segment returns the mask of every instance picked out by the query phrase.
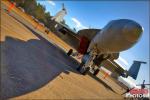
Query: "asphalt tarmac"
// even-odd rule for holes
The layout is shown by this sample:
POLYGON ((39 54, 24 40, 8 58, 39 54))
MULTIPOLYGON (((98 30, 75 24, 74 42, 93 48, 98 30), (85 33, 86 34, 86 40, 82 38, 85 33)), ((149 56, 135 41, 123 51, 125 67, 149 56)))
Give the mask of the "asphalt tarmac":
POLYGON ((92 77, 89 75, 84 76, 75 70, 79 64, 76 60, 71 57, 67 56, 63 48, 57 45, 55 41, 54 41, 39 30, 35 29, 31 23, 14 11, 9 14, 6 11, 7 7, 3 3, 1 6, 1 37, 0 41, 1 51, 1 91, 1 95, 2 99, 12 98, 13 99, 101 99, 124 99, 121 95, 121 87, 114 85, 115 83, 112 82, 110 87, 108 83, 106 83, 101 79, 92 77))

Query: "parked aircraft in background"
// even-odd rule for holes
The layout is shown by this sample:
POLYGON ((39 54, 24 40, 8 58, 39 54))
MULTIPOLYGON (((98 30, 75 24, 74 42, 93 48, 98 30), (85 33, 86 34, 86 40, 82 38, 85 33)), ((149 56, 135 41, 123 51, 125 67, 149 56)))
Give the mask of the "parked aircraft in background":
POLYGON ((142 64, 146 64, 146 62, 140 61, 134 61, 132 65, 131 66, 128 71, 126 69, 125 73, 124 73, 120 76, 118 77, 118 81, 119 81, 125 85, 130 89, 134 87, 137 87, 135 81, 137 78, 141 65, 142 64))
MULTIPOLYGON (((105 68, 105 65, 111 65, 112 68, 113 66, 115 70, 119 75, 120 76, 125 76, 125 70, 123 69, 114 62, 114 59, 118 59, 119 55, 120 52, 126 50, 127 50, 135 45, 139 40, 142 35, 143 29, 141 25, 134 21, 129 19, 119 19, 110 21, 104 28, 100 29, 86 29, 80 30, 76 33, 66 26, 61 23, 60 22, 67 13, 65 12, 67 11, 63 4, 62 10, 57 13, 53 18, 57 23, 56 23, 55 27, 58 32, 60 32, 59 36, 67 43, 77 51, 79 55, 80 54, 83 55, 80 66, 76 69, 84 75, 91 69, 92 69, 94 73, 92 74, 96 75, 99 71, 99 65, 103 64, 105 68), (55 20, 58 19, 60 20, 55 20)), ((71 48, 67 54, 70 55, 74 52, 71 48)))

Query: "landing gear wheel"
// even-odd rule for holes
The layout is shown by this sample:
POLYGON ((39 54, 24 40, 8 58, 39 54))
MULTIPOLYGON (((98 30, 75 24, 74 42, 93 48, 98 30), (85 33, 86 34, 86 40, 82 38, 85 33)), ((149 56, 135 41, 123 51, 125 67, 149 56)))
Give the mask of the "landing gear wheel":
POLYGON ((95 76, 99 73, 99 69, 96 69, 93 74, 95 76))
POLYGON ((67 54, 69 56, 74 52, 72 51, 74 50, 70 49, 67 54))
POLYGON ((77 69, 77 72, 78 70, 81 74, 86 75, 87 73, 90 69, 90 67, 85 67, 84 64, 86 64, 82 62, 77 69))
POLYGON ((80 70, 84 65, 84 63, 82 61, 81 63, 77 69, 75 70, 79 71, 80 71, 80 70))
POLYGON ((84 75, 85 75, 89 72, 90 68, 91 67, 87 67, 83 69, 85 70, 82 72, 80 73, 84 75))

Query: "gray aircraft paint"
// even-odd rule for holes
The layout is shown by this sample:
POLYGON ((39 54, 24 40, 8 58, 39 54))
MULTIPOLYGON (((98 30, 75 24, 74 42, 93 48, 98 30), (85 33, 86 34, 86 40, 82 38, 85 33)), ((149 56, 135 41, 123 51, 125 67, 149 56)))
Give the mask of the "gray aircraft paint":
POLYGON ((92 50, 93 48, 97 50, 95 51, 98 53, 113 53, 120 52, 126 50, 130 48, 135 44, 136 44, 141 36, 142 32, 143 32, 143 28, 136 22, 128 19, 120 19, 118 20, 114 20, 110 22, 97 34, 96 35, 92 40, 88 49, 88 51, 92 50))

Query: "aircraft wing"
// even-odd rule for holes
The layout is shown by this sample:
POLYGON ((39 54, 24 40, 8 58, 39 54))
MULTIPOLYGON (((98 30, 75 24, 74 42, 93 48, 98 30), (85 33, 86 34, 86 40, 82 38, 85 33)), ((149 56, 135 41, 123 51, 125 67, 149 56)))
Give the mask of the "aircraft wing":
POLYGON ((109 59, 104 61, 103 61, 101 65, 102 66, 104 67, 113 73, 115 73, 115 74, 120 76, 120 75, 126 71, 126 70, 116 63, 116 62, 109 59))
POLYGON ((96 33, 100 31, 100 29, 84 29, 77 32, 74 30, 73 30, 66 25, 65 25, 61 23, 57 23, 57 25, 56 30, 58 30, 54 33, 69 45, 73 48, 78 51, 80 47, 81 41, 81 37, 85 37, 87 39, 88 43, 89 43, 96 34, 96 33))
POLYGON ((54 33, 61 39, 69 45, 76 50, 78 49, 80 41, 80 39, 75 31, 71 29, 67 26, 61 23, 56 23, 55 27, 56 31, 54 33))

